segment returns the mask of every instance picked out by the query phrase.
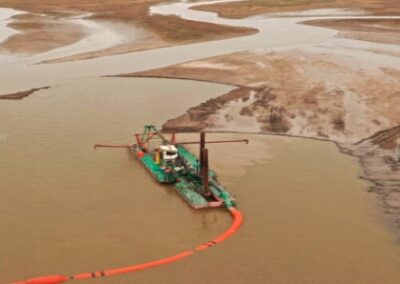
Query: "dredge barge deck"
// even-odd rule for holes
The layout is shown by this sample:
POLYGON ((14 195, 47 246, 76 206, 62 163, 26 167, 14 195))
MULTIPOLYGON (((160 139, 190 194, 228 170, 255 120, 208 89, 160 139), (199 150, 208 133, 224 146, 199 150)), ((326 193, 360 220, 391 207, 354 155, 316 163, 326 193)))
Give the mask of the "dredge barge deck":
POLYGON ((131 145, 130 148, 137 158, 158 182, 168 184, 173 184, 175 189, 192 208, 196 209, 225 206, 230 207, 235 205, 235 200, 229 192, 218 182, 216 173, 209 169, 208 156, 208 149, 204 147, 206 143, 248 142, 248 140, 206 141, 204 132, 200 133, 200 142, 176 142, 175 133, 171 133, 171 139, 168 139, 152 125, 146 126, 142 134, 136 134, 136 144, 131 145), (188 144, 200 144, 200 149, 199 159, 184 146, 188 144), (155 141, 159 141, 156 146, 153 145, 155 141))

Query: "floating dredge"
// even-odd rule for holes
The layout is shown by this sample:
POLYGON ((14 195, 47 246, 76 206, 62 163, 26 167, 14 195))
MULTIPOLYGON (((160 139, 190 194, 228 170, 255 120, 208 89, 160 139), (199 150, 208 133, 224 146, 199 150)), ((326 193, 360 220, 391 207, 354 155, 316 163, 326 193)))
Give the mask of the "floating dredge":
POLYGON ((235 233, 239 228, 243 222, 243 217, 240 211, 235 208, 235 200, 218 182, 215 172, 209 169, 208 158, 208 151, 205 147, 205 144, 216 143, 249 142, 245 140, 206 141, 204 131, 200 135, 200 141, 194 142, 185 142, 177 143, 175 139, 175 133, 171 133, 171 139, 169 140, 152 125, 144 126, 144 132, 141 134, 136 134, 136 144, 130 145, 106 145, 96 144, 95 148, 101 147, 120 148, 127 148, 133 152, 135 156, 139 160, 158 182, 165 184, 173 184, 177 192, 195 209, 213 207, 226 206, 233 218, 231 226, 224 232, 212 240, 202 244, 193 249, 184 251, 171 256, 128 266, 103 270, 94 272, 86 272, 70 276, 60 275, 49 275, 11 283, 12 284, 59 284, 71 281, 114 276, 127 273, 131 273, 164 265, 185 259, 195 253, 203 251, 212 247, 224 241, 235 233), (200 144, 200 149, 199 160, 183 145, 200 144), (158 145, 154 146, 150 145, 154 140, 158 140, 158 145))
POLYGON ((168 184, 173 184, 176 191, 195 209, 224 206, 231 207, 235 205, 235 201, 231 194, 219 183, 215 172, 209 169, 208 156, 208 150, 204 145, 214 143, 226 143, 243 142, 248 143, 248 139, 236 140, 212 141, 206 141, 205 136, 205 132, 200 132, 200 141, 190 142, 176 142, 175 133, 171 133, 169 141, 154 125, 146 125, 142 134, 135 134, 136 140, 136 144, 130 145, 105 145, 97 144, 94 148, 103 147, 124 147, 129 149, 134 153, 136 157, 159 183, 168 184), (191 144, 200 144, 199 159, 184 146, 191 144), (159 143, 152 143, 157 140, 159 143))

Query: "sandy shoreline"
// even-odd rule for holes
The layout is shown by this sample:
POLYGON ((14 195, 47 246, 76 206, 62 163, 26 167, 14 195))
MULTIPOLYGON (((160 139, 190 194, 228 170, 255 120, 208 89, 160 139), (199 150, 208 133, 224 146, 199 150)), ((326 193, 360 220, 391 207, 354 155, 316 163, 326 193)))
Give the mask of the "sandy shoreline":
POLYGON ((250 0, 240 1, 241 2, 202 5, 194 8, 203 11, 213 12, 217 13, 220 17, 236 19, 268 13, 294 12, 315 9, 336 9, 340 8, 361 9, 371 14, 378 15, 398 15, 400 12, 400 6, 396 0, 379 0, 375 1, 363 0, 348 1, 344 0, 319 0, 315 1, 305 0, 281 1, 270 0, 262 1, 250 0))
POLYGON ((14 21, 8 25, 9 27, 19 31, 18 33, 8 38, 7 40, 0 44, 0 50, 9 53, 30 54, 41 53, 75 43, 84 38, 86 34, 84 30, 79 25, 65 24, 49 21, 37 20, 39 19, 32 20, 32 18, 28 20, 26 18, 22 20, 14 21))
POLYGON ((373 20, 363 19, 359 20, 355 19, 351 19, 349 20, 323 20, 307 21, 302 24, 307 24, 330 28, 335 29, 339 31, 339 36, 358 40, 388 44, 399 45, 400 43, 400 19, 373 20))
MULTIPOLYGON (((244 52, 221 56, 198 61, 192 61, 160 69, 122 75, 126 76, 142 76, 176 78, 183 78, 221 83, 247 88, 257 94, 257 100, 251 103, 247 116, 256 118, 261 124, 260 128, 269 126, 269 122, 265 120, 273 108, 282 106, 282 123, 286 123, 289 134, 327 137, 342 142, 351 141, 355 142, 378 131, 395 126, 400 123, 396 114, 396 104, 386 105, 386 99, 397 100, 396 91, 399 87, 397 74, 389 70, 396 70, 395 65, 390 68, 365 63, 363 58, 351 58, 340 53, 327 56, 325 49, 298 49, 261 53, 244 52), (261 102, 264 98, 263 92, 270 93, 270 102, 261 102), (360 123, 361 116, 365 123, 360 123), (340 120, 344 125, 340 126, 340 120)), ((229 104, 238 99, 234 96, 230 99, 224 99, 223 105, 204 104, 202 108, 192 109, 197 113, 201 111, 212 128, 219 127, 226 127, 227 121, 216 122, 219 108, 229 110, 229 104)), ((190 115, 176 119, 176 123, 184 127, 184 121, 191 122, 190 115)), ((232 110, 230 116, 241 119, 242 115, 237 111, 232 110)), ((244 93, 242 97, 244 101, 248 93, 244 93)), ((175 126, 170 121, 171 127, 175 126)))

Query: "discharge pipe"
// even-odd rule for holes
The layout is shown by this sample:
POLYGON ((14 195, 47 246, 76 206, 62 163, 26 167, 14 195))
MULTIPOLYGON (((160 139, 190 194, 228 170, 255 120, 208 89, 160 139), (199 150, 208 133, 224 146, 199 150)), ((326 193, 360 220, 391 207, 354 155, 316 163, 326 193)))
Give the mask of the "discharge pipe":
POLYGON ((95 272, 83 273, 72 276, 54 275, 46 276, 10 283, 11 284, 59 284, 74 280, 80 280, 104 277, 108 277, 122 274, 131 273, 164 265, 182 260, 196 253, 207 249, 224 241, 232 235, 239 229, 243 222, 243 217, 240 211, 229 205, 227 208, 234 219, 229 229, 222 234, 211 241, 202 244, 192 250, 188 250, 169 257, 130 266, 99 271, 95 272))

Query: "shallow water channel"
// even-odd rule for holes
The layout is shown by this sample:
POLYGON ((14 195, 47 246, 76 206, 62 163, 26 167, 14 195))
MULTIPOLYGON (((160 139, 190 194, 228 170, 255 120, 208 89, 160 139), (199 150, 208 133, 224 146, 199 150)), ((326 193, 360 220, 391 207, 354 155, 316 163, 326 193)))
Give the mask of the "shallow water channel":
MULTIPOLYGON (((3 101, 0 107, 0 283, 49 274, 72 274, 122 266, 159 258, 194 247, 213 238, 228 227, 231 220, 229 214, 223 210, 192 211, 171 188, 159 186, 126 150, 93 149, 94 143, 124 143, 132 141, 128 136, 149 123, 158 125, 194 105, 229 91, 231 87, 201 82, 155 79, 127 79, 99 78, 75 80, 38 93, 21 101, 3 101)), ((398 283, 400 276, 400 251, 395 239, 384 226, 374 200, 366 191, 367 184, 357 179, 358 167, 355 160, 340 153, 334 144, 302 139, 254 135, 212 134, 209 138, 249 137, 250 145, 232 144, 209 146, 211 164, 218 173, 221 180, 238 199, 238 208, 244 213, 245 225, 232 239, 183 261, 160 268, 103 280, 94 280, 90 283, 305 283, 374 283, 398 283)), ((194 139, 198 135, 181 135, 182 140, 194 139)))

